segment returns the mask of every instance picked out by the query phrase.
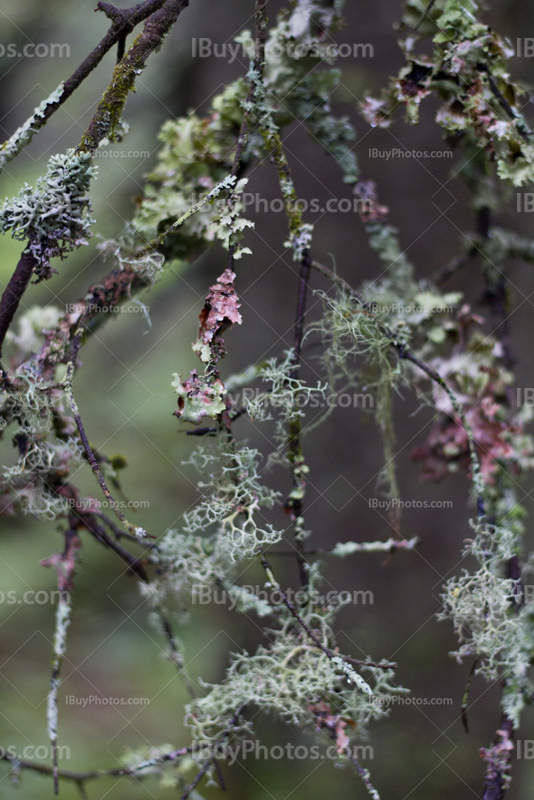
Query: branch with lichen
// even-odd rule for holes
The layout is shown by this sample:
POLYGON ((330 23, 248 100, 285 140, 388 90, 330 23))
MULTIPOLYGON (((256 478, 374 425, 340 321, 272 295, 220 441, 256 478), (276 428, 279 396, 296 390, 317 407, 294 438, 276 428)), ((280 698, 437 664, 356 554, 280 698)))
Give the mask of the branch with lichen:
POLYGON ((71 527, 65 533, 65 548, 63 552, 52 556, 42 561, 41 566, 53 567, 57 570, 60 595, 56 612, 56 623, 53 644, 52 673, 47 705, 47 712, 48 730, 52 751, 54 790, 55 795, 59 794, 59 775, 57 742, 58 730, 58 691, 60 683, 61 668, 66 649, 67 630, 70 623, 72 603, 71 597, 74 586, 73 581, 77 559, 77 552, 82 544, 75 529, 71 527))
POLYGON ((110 28, 105 36, 71 76, 59 85, 56 90, 37 107, 34 112, 13 135, 0 146, 0 170, 20 153, 22 149, 30 143, 35 135, 47 122, 58 109, 78 88, 85 79, 98 65, 107 52, 116 44, 123 39, 141 22, 161 6, 167 0, 145 0, 136 6, 128 9, 119 9, 109 3, 99 2, 96 10, 104 11, 112 21, 110 28))

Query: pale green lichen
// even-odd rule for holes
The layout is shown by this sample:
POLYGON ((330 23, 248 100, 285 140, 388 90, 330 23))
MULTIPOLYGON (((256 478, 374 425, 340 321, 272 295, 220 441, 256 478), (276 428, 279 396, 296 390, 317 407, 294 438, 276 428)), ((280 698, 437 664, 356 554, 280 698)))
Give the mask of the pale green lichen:
POLYGON ((214 589, 218 581, 226 580, 232 569, 232 559, 229 548, 225 540, 216 536, 203 536, 180 532, 175 530, 168 530, 158 543, 157 547, 150 559, 157 563, 162 577, 149 584, 142 584, 141 589, 144 595, 148 597, 152 607, 158 608, 162 606, 174 609, 182 622, 186 619, 191 607, 199 593, 203 592, 203 587, 214 589))
POLYGON ((83 453, 77 440, 70 438, 64 442, 47 441, 43 436, 36 434, 32 436, 19 433, 19 440, 25 449, 17 464, 2 471, 2 479, 13 493, 13 501, 23 512, 44 520, 52 520, 68 514, 70 509, 67 499, 57 492, 57 477, 66 477, 69 473, 78 469, 83 464, 83 453))
POLYGON ((184 531, 189 534, 205 533, 213 525, 216 529, 219 537, 226 541, 232 561, 257 555, 263 546, 280 541, 283 532, 264 520, 261 509, 271 507, 278 501, 279 493, 266 486, 261 479, 260 466, 260 453, 255 449, 243 446, 234 450, 222 448, 217 458, 209 458, 205 448, 195 454, 193 461, 203 470, 208 469, 208 481, 203 480, 198 484, 204 496, 198 505, 184 515, 184 531))
POLYGON ((286 443, 288 426, 293 422, 305 419, 307 406, 315 407, 325 402, 328 387, 325 382, 319 380, 312 386, 295 374, 294 355, 292 351, 286 351, 281 359, 272 358, 257 368, 255 377, 259 377, 269 387, 265 390, 256 392, 252 398, 246 400, 248 412, 255 422, 274 420, 274 439, 281 447, 286 443))
MULTIPOLYGON (((159 135, 163 145, 158 155, 158 164, 149 177, 149 184, 134 220, 134 227, 145 240, 160 234, 184 214, 199 197, 205 197, 231 170, 244 109, 273 133, 296 121, 303 122, 312 136, 339 164, 348 183, 356 183, 358 171, 354 150, 355 132, 347 118, 337 118, 331 114, 331 96, 340 82, 340 73, 330 67, 334 56, 324 54, 325 35, 331 35, 341 23, 342 3, 321 2, 317 0, 304 12, 299 5, 288 15, 283 12, 267 36, 263 89, 257 72, 251 68, 245 80, 241 78, 227 86, 214 100, 209 114, 203 119, 194 114, 165 123, 159 135), (256 81, 256 98, 247 105, 247 82, 256 81), (283 98, 283 102, 266 103, 266 98, 283 98), (325 63, 328 69, 319 69, 325 63)), ((225 231, 225 209, 216 204, 205 206, 170 235, 166 243, 170 257, 192 260, 220 235, 231 242, 251 223, 231 221, 235 231, 229 238, 225 231)), ((247 138, 241 161, 244 169, 255 159, 264 159, 268 154, 264 139, 253 124, 247 138)), ((301 231, 291 231, 291 245, 299 259, 310 242, 311 227, 308 223, 301 231)), ((253 44, 249 32, 244 31, 236 38, 253 58, 253 44)), ((238 247, 236 252, 239 256, 246 251, 238 247)))
MULTIPOLYGON (((317 720, 314 714, 314 707, 329 709, 329 713, 339 718, 352 719, 358 736, 364 736, 368 722, 386 715, 391 696, 406 691, 392 685, 393 671, 388 668, 362 667, 369 675, 371 685, 360 676, 355 680, 356 672, 339 657, 330 658, 309 639, 301 627, 287 611, 281 616, 277 627, 269 631, 271 642, 269 646, 260 645, 254 654, 234 654, 225 679, 221 684, 206 686, 209 690, 205 697, 194 700, 188 707, 187 716, 195 744, 208 744, 214 742, 237 708, 255 706, 274 713, 286 722, 317 730, 317 720), (356 685, 346 684, 349 677, 356 685)), ((311 603, 302 614, 306 623, 325 646, 329 646, 333 635, 330 627, 336 608, 316 610, 311 603)), ((252 733, 252 723, 241 719, 237 733, 249 737, 252 733)))
POLYGON ((198 376, 194 369, 189 378, 183 381, 181 376, 174 372, 172 385, 179 398, 179 408, 177 414, 183 421, 197 424, 206 416, 216 419, 225 409, 224 395, 225 387, 220 379, 210 380, 204 376, 198 376))
POLYGON ((51 680, 51 685, 47 700, 47 723, 48 735, 53 747, 55 746, 57 740, 58 724, 58 691, 60 683, 59 675, 59 671, 66 649, 67 630, 71 619, 71 604, 70 595, 62 593, 61 597, 58 604, 56 614, 56 624, 54 636, 53 653, 54 674, 51 680))
POLYGON ((32 355, 37 353, 43 343, 46 333, 55 329, 64 312, 53 305, 43 307, 34 305, 18 318, 18 334, 11 330, 7 334, 6 338, 15 348, 15 357, 17 362, 21 363, 32 355))

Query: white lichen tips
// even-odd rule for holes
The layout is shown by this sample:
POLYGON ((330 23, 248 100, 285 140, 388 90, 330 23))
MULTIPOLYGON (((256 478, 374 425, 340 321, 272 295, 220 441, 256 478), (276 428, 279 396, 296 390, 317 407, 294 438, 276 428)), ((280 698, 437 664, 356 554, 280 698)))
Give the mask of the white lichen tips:
POLYGON ((349 663, 339 656, 334 656, 331 660, 336 666, 344 672, 349 683, 353 683, 371 697, 373 695, 373 691, 369 685, 354 669, 349 663))

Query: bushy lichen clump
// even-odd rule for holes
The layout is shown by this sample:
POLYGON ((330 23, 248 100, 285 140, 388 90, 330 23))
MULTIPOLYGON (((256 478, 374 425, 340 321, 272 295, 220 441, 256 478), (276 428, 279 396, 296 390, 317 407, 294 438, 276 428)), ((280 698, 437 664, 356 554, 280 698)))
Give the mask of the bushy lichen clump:
MULTIPOLYGON (((234 654, 225 679, 221 684, 205 686, 209 690, 206 696, 189 703, 186 719, 191 727, 195 745, 214 744, 237 708, 250 706, 273 712, 284 721, 316 731, 321 727, 320 718, 328 713, 338 724, 334 734, 340 760, 344 755, 352 737, 365 738, 368 722, 386 715, 392 696, 407 691, 393 684, 393 672, 389 667, 359 666, 366 676, 364 681, 342 657, 330 658, 310 640, 298 623, 283 606, 276 608, 279 624, 267 631, 271 644, 259 646, 254 654, 234 654)), ((311 577, 310 601, 302 612, 304 621, 324 647, 331 647, 334 640, 332 625, 340 603, 325 605, 316 595, 320 583, 315 569, 311 577)), ((249 737, 253 734, 253 723, 242 718, 236 728, 237 735, 249 737)))
POLYGON ((506 528, 479 524, 474 539, 467 545, 464 556, 475 556, 479 568, 472 573, 464 569, 461 575, 448 579, 443 596, 443 609, 437 618, 452 620, 461 645, 453 654, 459 662, 467 658, 475 659, 476 671, 491 682, 500 680, 504 682, 503 710, 516 728, 519 724, 520 714, 533 690, 529 673, 534 653, 534 611, 530 596, 525 596, 521 577, 508 577, 506 565, 517 556, 517 536, 506 528))
POLYGON ((83 461, 82 449, 73 434, 74 429, 62 415, 61 391, 53 391, 30 370, 20 367, 16 372, 8 389, 3 390, 0 400, 0 431, 17 421, 19 425, 13 439, 20 457, 14 466, 4 468, 0 479, 5 508, 11 512, 18 508, 39 518, 51 520, 68 513, 67 499, 58 491, 70 472, 77 469, 83 461), (62 435, 57 438, 53 435, 54 426, 63 427, 62 435))
POLYGON ((306 418, 306 408, 324 405, 329 387, 326 381, 318 380, 313 386, 295 374, 292 351, 286 351, 280 359, 273 358, 260 365, 254 374, 254 378, 260 378, 268 388, 255 393, 254 397, 247 401, 247 411, 255 422, 274 420, 273 439, 278 447, 277 454, 273 458, 278 461, 284 461, 284 447, 287 442, 287 433, 289 426, 306 418))
POLYGON ((96 173, 90 154, 70 150, 65 154, 51 156, 45 177, 38 179, 35 190, 27 184, 22 188, 18 197, 6 202, 0 214, 0 233, 10 231, 15 239, 28 241, 27 249, 34 257, 37 263, 35 270, 40 280, 51 275, 50 259, 54 257, 64 258, 74 249, 86 244, 91 235, 90 226, 93 221, 89 216, 90 200, 87 196, 90 182, 96 173))

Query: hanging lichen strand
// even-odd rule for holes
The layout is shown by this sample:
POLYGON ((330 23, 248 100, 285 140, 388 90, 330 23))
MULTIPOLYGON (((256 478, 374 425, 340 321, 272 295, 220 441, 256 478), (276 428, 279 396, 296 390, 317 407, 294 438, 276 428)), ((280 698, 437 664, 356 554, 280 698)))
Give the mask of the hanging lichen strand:
MULTIPOLYGON (((511 408, 512 360, 507 329, 506 264, 512 257, 534 262, 534 243, 493 224, 492 216, 507 205, 506 184, 522 186, 534 177, 531 131, 519 111, 519 91, 507 69, 511 48, 479 19, 480 6, 473 0, 408 1, 403 16, 405 66, 381 99, 367 98, 363 114, 372 125, 391 126, 396 106, 405 106, 409 122, 417 123, 420 101, 434 92, 441 102, 436 119, 459 158, 456 171, 471 193, 477 231, 463 234, 459 256, 433 281, 419 279, 372 181, 361 179, 354 151, 356 135, 348 119, 334 117, 330 98, 340 79, 332 49, 324 48, 341 25, 342 0, 302 0, 283 11, 267 31, 266 0, 256 0, 254 32, 242 31, 236 39, 250 55, 250 69, 213 99, 209 114, 170 120, 161 128, 158 160, 130 222, 116 239, 100 243, 101 254, 112 259, 115 267, 64 314, 58 309, 33 307, 10 323, 31 278, 53 279, 52 259, 64 259, 90 236, 89 191, 95 149, 117 138, 126 99, 136 77, 188 3, 183 0, 149 0, 124 13, 103 2, 98 6, 111 20, 110 32, 86 63, 45 101, 0 150, 0 167, 16 156, 109 49, 143 20, 146 26, 119 63, 78 150, 51 157, 46 174, 0 211, 0 231, 26 243, 21 259, 0 303, 0 345, 9 350, 9 365, 2 372, 0 432, 11 429, 19 460, 0 475, 2 511, 62 522, 66 549, 42 563, 57 568, 61 598, 57 609, 48 720, 56 792, 60 780, 75 780, 83 794, 85 781, 100 775, 140 777, 151 774, 198 800, 200 779, 218 775, 218 759, 254 734, 253 719, 261 709, 316 735, 320 743, 334 743, 338 762, 352 764, 373 800, 381 800, 368 773, 354 757, 353 743, 366 740, 395 697, 409 691, 395 684, 394 664, 340 652, 334 635, 340 599, 325 601, 318 550, 307 551, 308 520, 304 517, 309 469, 304 454, 315 446, 309 433, 335 409, 326 400, 349 389, 367 393, 383 440, 384 459, 378 488, 389 499, 398 499, 393 412, 395 393, 411 391, 437 415, 428 438, 411 452, 423 480, 438 480, 465 468, 472 488, 472 534, 462 554, 475 566, 448 579, 439 618, 452 621, 459 639, 456 660, 471 659, 471 672, 502 683, 502 721, 493 746, 482 752, 488 765, 483 800, 502 798, 509 781, 511 740, 533 691, 528 674, 534 655, 533 606, 524 594, 522 541, 524 509, 517 501, 517 480, 534 465, 534 443, 525 430, 528 414, 511 408), (166 745, 129 754, 120 769, 72 774, 57 767, 58 701, 80 534, 88 534, 120 557, 139 581, 156 626, 169 642, 169 658, 186 680, 185 655, 172 627, 189 622, 196 593, 226 592, 237 612, 258 617, 264 636, 254 652, 231 654, 225 678, 191 699, 184 711, 193 744, 176 749, 166 745), (108 486, 117 486, 123 459, 110 458, 90 444, 73 394, 80 349, 117 308, 154 284, 172 261, 194 262, 209 245, 218 248, 219 278, 206 290, 193 349, 199 365, 188 374, 169 364, 169 411, 174 388, 176 425, 202 440, 186 463, 198 471, 200 500, 184 515, 180 526, 143 545, 142 559, 122 544, 140 545, 147 532, 130 524, 118 509, 108 486), (289 232, 280 243, 300 269, 293 346, 230 377, 223 370, 227 343, 249 324, 240 297, 240 269, 250 261, 253 223, 244 217, 242 197, 251 169, 275 167, 289 232), (379 262, 378 277, 356 289, 313 257, 313 227, 301 211, 282 134, 294 122, 304 125, 354 192, 372 256, 379 262), (442 289, 446 279, 480 259, 490 318, 502 322, 490 336, 461 294, 442 289), (284 542, 294 554, 302 584, 297 603, 281 585, 269 560, 284 542), (122 526, 99 511, 95 498, 82 496, 72 479, 87 462, 122 526), (307 290, 313 270, 332 282, 329 291, 314 289, 323 314, 306 321, 307 290), (269 443, 264 453, 237 437, 237 419, 247 415, 269 443), (320 377, 308 382, 301 367, 303 347, 319 338, 322 349, 316 363, 320 377), (254 564, 263 569, 269 600, 239 583, 244 568, 254 564), (289 476, 286 497, 272 487, 270 467, 284 466, 289 476), (255 386, 254 398, 235 408, 231 393, 255 386), (431 55, 416 55, 419 40, 431 38, 431 55)), ((403 539, 400 514, 390 514, 391 537, 382 541, 344 541, 323 554, 336 558, 375 552, 414 551, 417 538, 403 539)), ((12 769, 36 769, 35 764, 17 762, 12 769)))

